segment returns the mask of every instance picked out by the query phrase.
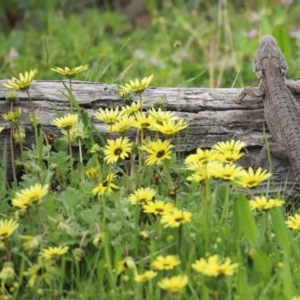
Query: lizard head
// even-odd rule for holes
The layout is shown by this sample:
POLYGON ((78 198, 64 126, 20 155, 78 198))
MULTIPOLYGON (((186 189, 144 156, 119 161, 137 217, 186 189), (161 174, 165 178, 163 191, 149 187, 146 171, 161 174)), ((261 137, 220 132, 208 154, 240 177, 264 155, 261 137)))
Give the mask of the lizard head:
POLYGON ((269 35, 264 35, 261 39, 256 53, 253 62, 253 70, 259 78, 263 78, 263 68, 262 61, 265 59, 270 59, 274 62, 275 61, 280 73, 284 77, 288 69, 285 58, 280 48, 278 47, 276 39, 273 36, 269 35))

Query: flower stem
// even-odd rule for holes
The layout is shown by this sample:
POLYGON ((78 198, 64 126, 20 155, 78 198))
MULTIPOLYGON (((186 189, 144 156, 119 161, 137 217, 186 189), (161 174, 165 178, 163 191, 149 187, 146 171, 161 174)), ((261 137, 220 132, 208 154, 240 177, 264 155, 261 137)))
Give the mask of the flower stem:
POLYGON ((70 133, 70 129, 67 130, 68 135, 68 139, 69 151, 70 159, 71 175, 70 179, 71 177, 71 184, 73 181, 73 162, 72 151, 71 138, 70 133))

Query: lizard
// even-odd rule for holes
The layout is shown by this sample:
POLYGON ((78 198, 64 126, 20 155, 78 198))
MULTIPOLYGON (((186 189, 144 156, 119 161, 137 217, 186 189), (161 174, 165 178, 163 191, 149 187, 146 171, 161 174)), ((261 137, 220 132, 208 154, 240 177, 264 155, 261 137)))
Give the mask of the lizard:
MULTIPOLYGON (((258 87, 245 87, 235 99, 235 103, 241 104, 246 95, 254 97, 263 97, 264 101, 264 111, 265 117, 269 130, 274 141, 269 143, 270 152, 277 156, 288 159, 292 167, 296 179, 300 178, 300 109, 297 102, 288 89, 290 88, 299 93, 299 86, 295 85, 295 82, 290 81, 285 78, 288 67, 285 57, 283 53, 277 44, 276 39, 270 35, 264 35, 261 39, 253 61, 253 70, 261 80, 258 87)), ((256 162, 257 167, 267 156, 267 149, 265 145, 260 153, 256 162)))

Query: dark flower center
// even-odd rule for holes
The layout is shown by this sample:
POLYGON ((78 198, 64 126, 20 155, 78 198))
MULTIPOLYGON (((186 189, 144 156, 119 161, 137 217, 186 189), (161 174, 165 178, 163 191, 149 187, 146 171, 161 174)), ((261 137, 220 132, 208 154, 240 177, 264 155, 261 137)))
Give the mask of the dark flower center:
POLYGON ((37 276, 41 276, 46 273, 46 269, 44 267, 40 267, 37 271, 36 274, 37 276))
POLYGON ((116 150, 115 148, 114 154, 118 156, 122 153, 122 148, 117 148, 116 150))
POLYGON ((185 219, 181 218, 175 218, 175 221, 179 223, 180 223, 185 219))
POLYGON ((162 151, 158 151, 156 157, 159 158, 163 157, 165 154, 165 150, 160 150, 162 151))
POLYGON ((104 187, 108 186, 108 181, 106 180, 105 179, 102 183, 103 188, 104 187))

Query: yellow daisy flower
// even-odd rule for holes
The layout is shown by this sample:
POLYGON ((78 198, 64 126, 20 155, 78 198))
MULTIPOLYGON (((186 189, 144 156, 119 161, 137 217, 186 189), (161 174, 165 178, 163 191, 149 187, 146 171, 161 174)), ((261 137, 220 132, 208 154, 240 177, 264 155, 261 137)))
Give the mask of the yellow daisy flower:
POLYGON ((88 179, 94 179, 99 177, 100 175, 100 171, 99 167, 93 167, 89 168, 89 169, 85 171, 85 174, 88 179))
POLYGON ((132 116, 124 115, 120 120, 112 125, 110 129, 112 133, 119 133, 123 134, 127 132, 130 128, 135 120, 136 119, 132 116))
POLYGON ((164 257, 165 256, 159 255, 161 256, 158 256, 152 264, 151 264, 154 269, 161 270, 170 270, 181 263, 177 255, 168 255, 164 257))
POLYGON ((172 203, 167 203, 163 201, 155 200, 157 201, 150 201, 143 205, 143 209, 144 213, 152 213, 156 215, 162 215, 170 212, 173 210, 174 206, 172 203))
POLYGON ((145 273, 138 275, 135 276, 134 280, 137 282, 145 282, 150 280, 156 276, 157 276, 158 273, 151 270, 150 271, 146 271, 145 273))
POLYGON ((122 111, 125 115, 129 115, 131 116, 140 111, 142 107, 143 103, 144 105, 145 100, 138 100, 137 102, 133 102, 129 105, 125 106, 127 107, 122 107, 122 111))
POLYGON ((167 277, 162 279, 158 284, 159 287, 167 291, 172 293, 176 293, 181 292, 183 288, 187 285, 188 281, 188 276, 186 275, 177 275, 179 276, 175 276, 168 278, 167 277))
POLYGON ((100 248, 103 244, 105 236, 105 234, 103 233, 98 233, 94 236, 93 241, 93 245, 98 248, 100 248))
POLYGON ((240 152, 242 148, 244 148, 246 145, 246 143, 238 140, 237 141, 233 140, 225 142, 219 142, 213 146, 213 149, 217 151, 222 153, 225 152, 229 151, 236 152, 240 152))
POLYGON ((12 77, 12 81, 10 81, 7 83, 2 85, 10 89, 25 91, 29 89, 32 82, 34 78, 38 71, 36 70, 38 69, 33 69, 35 70, 31 70, 28 74, 27 70, 24 75, 21 73, 19 73, 19 79, 12 77))
POLYGON ((296 230, 300 230, 300 213, 298 214, 293 215, 295 216, 289 216, 287 221, 285 222, 289 228, 295 229, 296 230))
POLYGON ((152 80, 154 75, 153 74, 148 77, 143 78, 140 82, 138 79, 132 80, 128 83, 124 85, 119 85, 118 87, 120 96, 122 97, 125 96, 130 93, 142 93, 149 85, 152 80))
POLYGON ((165 121, 160 124, 155 123, 150 129, 153 130, 158 131, 165 135, 169 137, 184 129, 188 126, 188 124, 184 119, 180 119, 177 123, 177 121, 165 121))
POLYGON ((216 168, 214 174, 215 177, 220 178, 224 180, 233 180, 240 176, 240 172, 243 170, 242 167, 237 167, 236 165, 232 164, 226 164, 224 165, 220 164, 219 167, 216 168))
POLYGON ((22 245, 25 249, 26 250, 30 253, 31 253, 39 247, 41 239, 41 236, 37 236, 23 235, 19 235, 20 238, 24 240, 25 240, 22 245))
POLYGON ((37 184, 28 188, 24 189, 19 192, 17 192, 15 198, 12 199, 12 205, 18 207, 23 208, 27 208, 34 204, 39 203, 44 196, 48 193, 49 188, 49 184, 45 184, 43 187, 42 185, 37 183, 37 184))
POLYGON ((90 153, 98 153, 98 154, 102 152, 100 151, 102 151, 100 146, 96 143, 94 144, 93 145, 90 150, 90 153))
POLYGON ((15 142, 19 144, 24 143, 26 136, 25 129, 22 127, 18 126, 13 129, 13 137, 15 141, 15 142))
POLYGON ((5 120, 9 122, 14 126, 19 126, 21 123, 22 110, 20 109, 16 109, 18 110, 10 111, 8 112, 3 114, 2 117, 5 120))
POLYGON ((160 221, 163 225, 164 223, 164 227, 178 227, 186 223, 191 221, 192 215, 192 213, 185 211, 179 210, 175 208, 170 212, 170 213, 162 215, 162 217, 160 221))
POLYGON ((281 207, 284 203, 284 201, 283 200, 275 199, 271 199, 267 200, 266 197, 262 196, 260 197, 255 197, 254 200, 250 200, 249 203, 251 211, 252 210, 258 209, 257 210, 263 211, 271 209, 275 207, 281 207))
POLYGON ((206 178, 205 176, 198 173, 195 173, 187 177, 187 180, 193 182, 201 184, 205 182, 205 178, 206 178))
POLYGON ((56 118, 53 120, 53 124, 60 128, 67 130, 69 130, 72 126, 73 125, 78 121, 78 115, 74 114, 73 114, 68 113, 66 116, 58 118, 56 118))
POLYGON ((28 282, 29 286, 39 285, 40 283, 45 282, 49 285, 50 285, 52 280, 57 279, 56 275, 57 271, 55 267, 53 266, 51 261, 45 261, 41 259, 39 259, 38 263, 30 267, 27 271, 23 273, 26 276, 30 277, 28 282))
POLYGON ((105 179, 102 180, 92 191, 93 195, 97 195, 99 197, 103 195, 107 192, 108 193, 112 193, 113 191, 113 189, 119 189, 119 187, 112 182, 116 176, 115 174, 108 174, 105 179))
POLYGON ((69 248, 68 246, 60 246, 56 247, 49 247, 48 249, 44 249, 40 252, 40 256, 44 259, 47 260, 54 260, 61 256, 62 255, 68 252, 69 248))
POLYGON ((77 67, 71 69, 67 67, 66 67, 63 69, 59 67, 53 68, 51 68, 51 70, 58 73, 63 75, 67 78, 72 78, 76 77, 76 75, 83 71, 88 69, 89 66, 88 65, 85 65, 77 67))
POLYGON ((148 154, 145 161, 147 165, 160 164, 163 160, 167 159, 171 159, 171 155, 172 153, 171 148, 175 147, 169 142, 171 141, 168 140, 162 141, 159 139, 156 141, 151 141, 144 145, 140 147, 140 149, 146 151, 148 154))
POLYGON ((156 193, 156 191, 148 187, 149 188, 140 188, 138 189, 128 197, 128 200, 132 203, 130 204, 136 205, 137 203, 142 204, 149 203, 147 202, 151 201, 156 193))
POLYGON ((127 269, 129 269, 133 270, 136 275, 136 266, 134 261, 132 257, 126 257, 125 259, 119 262, 118 261, 118 265, 117 269, 118 269, 117 273, 118 275, 120 274, 127 269))
POLYGON ((149 115, 150 116, 145 116, 147 115, 143 112, 138 111, 135 115, 136 120, 133 122, 132 127, 138 128, 142 130, 149 130, 155 123, 156 122, 154 118, 149 115))
MULTIPOLYGON (((201 162, 191 163, 186 166, 186 169, 194 172, 196 173, 190 176, 193 178, 201 178, 198 176, 201 176, 203 178, 209 178, 216 177, 219 169, 223 166, 222 165, 220 162, 214 161, 210 161, 204 164, 201 162)), ((194 180, 189 179, 189 180, 194 181, 194 180)), ((195 181, 198 182, 198 180, 195 181)))
POLYGON ((7 219, 3 220, 0 220, 0 242, 5 241, 8 237, 12 235, 17 228, 18 228, 19 224, 12 219, 7 219))
POLYGON ((0 133, 6 128, 4 127, 0 126, 0 133))
POLYGON ((180 118, 174 114, 176 113, 173 112, 167 111, 162 111, 161 108, 159 108, 156 110, 153 108, 152 108, 147 111, 151 117, 152 116, 157 122, 157 123, 161 124, 164 122, 174 122, 180 118))
POLYGON ((219 256, 217 255, 213 255, 206 260, 202 258, 200 260, 196 260, 196 261, 193 265, 192 263, 192 268, 196 270, 196 271, 208 276, 214 276, 225 275, 230 276, 234 273, 236 268, 238 267, 238 263, 233 263, 232 265, 230 258, 226 258, 224 264, 220 263, 219 256))
POLYGON ((248 167, 248 172, 245 170, 241 171, 239 178, 236 182, 237 183, 242 186, 245 187, 252 188, 257 186, 263 181, 267 179, 273 175, 265 170, 263 170, 260 166, 254 174, 254 172, 251 166, 249 169, 248 167))
POLYGON ((123 111, 119 111, 119 107, 115 108, 117 109, 110 109, 106 108, 105 110, 101 108, 97 111, 99 112, 94 113, 94 117, 98 120, 103 122, 109 125, 112 125, 121 120, 121 116, 122 117, 124 113, 123 111))
POLYGON ((109 164, 115 163, 120 159, 124 159, 129 156, 129 152, 130 153, 132 148, 132 144, 127 137, 123 138, 121 137, 116 140, 107 140, 108 145, 105 146, 104 153, 105 154, 104 161, 105 161, 109 164))
POLYGON ((6 282, 6 281, 14 278, 15 276, 14 266, 12 262, 5 262, 2 269, 0 272, 0 278, 2 281, 2 283, 6 282))
POLYGON ((216 159, 216 154, 214 151, 210 150, 203 150, 199 148, 197 148, 197 153, 188 155, 185 160, 185 164, 199 163, 197 162, 199 162, 204 164, 212 161, 216 159))

